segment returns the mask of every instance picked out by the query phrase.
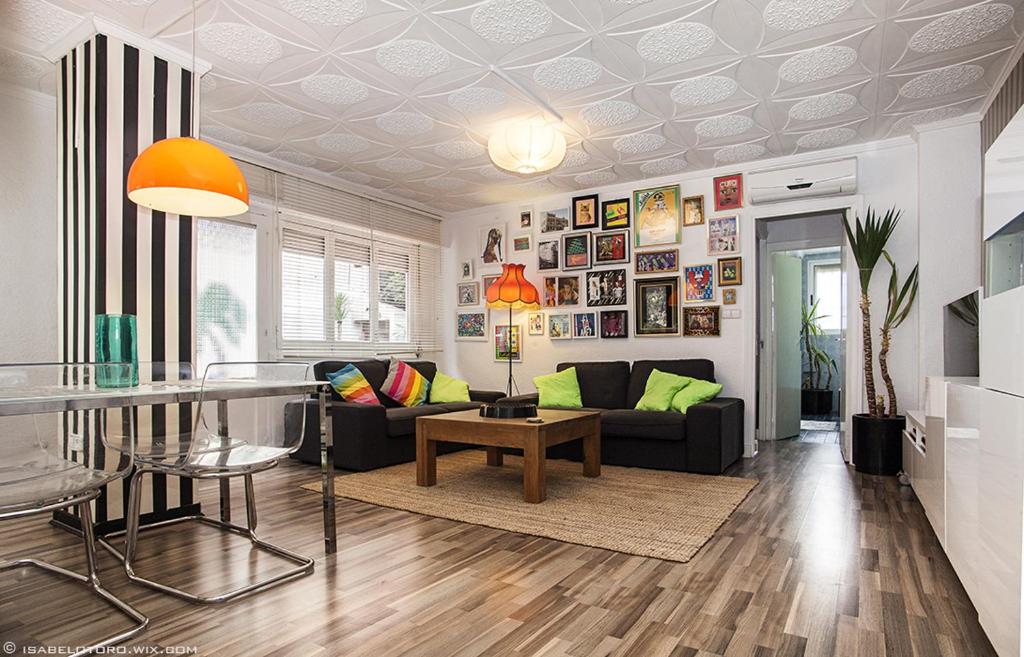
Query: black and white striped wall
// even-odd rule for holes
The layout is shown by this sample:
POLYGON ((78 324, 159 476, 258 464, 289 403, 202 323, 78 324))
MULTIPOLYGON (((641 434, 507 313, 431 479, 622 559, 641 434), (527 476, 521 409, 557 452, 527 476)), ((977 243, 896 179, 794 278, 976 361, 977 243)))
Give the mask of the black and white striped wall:
MULTIPOLYGON (((124 313, 138 316, 139 361, 193 361, 194 218, 139 208, 127 198, 125 187, 128 171, 138 153, 160 138, 191 135, 191 71, 113 37, 97 34, 67 53, 58 63, 58 215, 60 241, 59 352, 63 362, 95 361, 95 315, 103 313, 124 313)), ((157 476, 145 493, 143 511, 164 515, 193 504, 193 482, 157 476)), ((142 437, 190 429, 191 409, 186 405, 138 409, 138 424, 142 437)), ((95 439, 97 417, 78 417, 72 430, 84 436, 85 449, 70 456, 96 464, 115 457, 95 439)), ((101 526, 124 517, 126 484, 109 486, 97 502, 95 517, 101 526)))

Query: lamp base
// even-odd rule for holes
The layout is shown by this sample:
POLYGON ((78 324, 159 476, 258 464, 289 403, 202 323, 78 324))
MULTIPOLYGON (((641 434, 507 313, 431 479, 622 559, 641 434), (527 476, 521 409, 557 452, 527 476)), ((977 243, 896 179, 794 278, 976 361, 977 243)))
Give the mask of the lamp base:
POLYGON ((499 419, 511 419, 537 417, 537 408, 536 404, 520 402, 499 402, 492 404, 485 404, 480 407, 480 417, 499 419))

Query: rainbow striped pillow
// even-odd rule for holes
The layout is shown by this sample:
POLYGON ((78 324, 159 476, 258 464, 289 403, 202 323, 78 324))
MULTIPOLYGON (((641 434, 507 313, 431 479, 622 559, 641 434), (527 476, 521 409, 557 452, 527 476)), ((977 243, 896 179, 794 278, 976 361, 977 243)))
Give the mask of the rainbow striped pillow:
POLYGON ((415 369, 407 364, 395 359, 391 359, 388 375, 381 387, 381 392, 388 397, 403 406, 410 407, 422 405, 426 402, 430 385, 429 381, 415 369))
POLYGON ((335 390, 345 401, 373 405, 381 405, 380 401, 374 392, 372 387, 360 370, 351 363, 340 370, 326 375, 335 390))

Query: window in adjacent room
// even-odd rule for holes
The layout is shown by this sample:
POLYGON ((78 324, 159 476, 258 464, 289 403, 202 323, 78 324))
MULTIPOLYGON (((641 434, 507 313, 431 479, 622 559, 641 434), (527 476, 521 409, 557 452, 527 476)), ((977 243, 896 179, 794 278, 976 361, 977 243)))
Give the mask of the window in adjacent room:
POLYGON ((818 324, 824 331, 837 331, 841 329, 842 323, 842 301, 841 268, 839 262, 823 262, 813 264, 811 268, 812 276, 811 303, 818 302, 817 314, 820 318, 818 324))

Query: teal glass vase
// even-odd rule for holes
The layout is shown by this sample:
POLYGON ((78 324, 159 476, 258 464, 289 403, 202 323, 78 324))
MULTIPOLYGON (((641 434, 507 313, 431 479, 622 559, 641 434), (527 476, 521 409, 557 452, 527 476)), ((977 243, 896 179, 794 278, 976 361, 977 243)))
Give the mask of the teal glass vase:
POLYGON ((127 314, 98 314, 96 318, 96 386, 103 388, 116 388, 129 387, 138 385, 138 349, 137 320, 136 316, 127 314), (107 363, 116 365, 104 367, 107 363), (131 364, 130 369, 123 364, 131 364))

